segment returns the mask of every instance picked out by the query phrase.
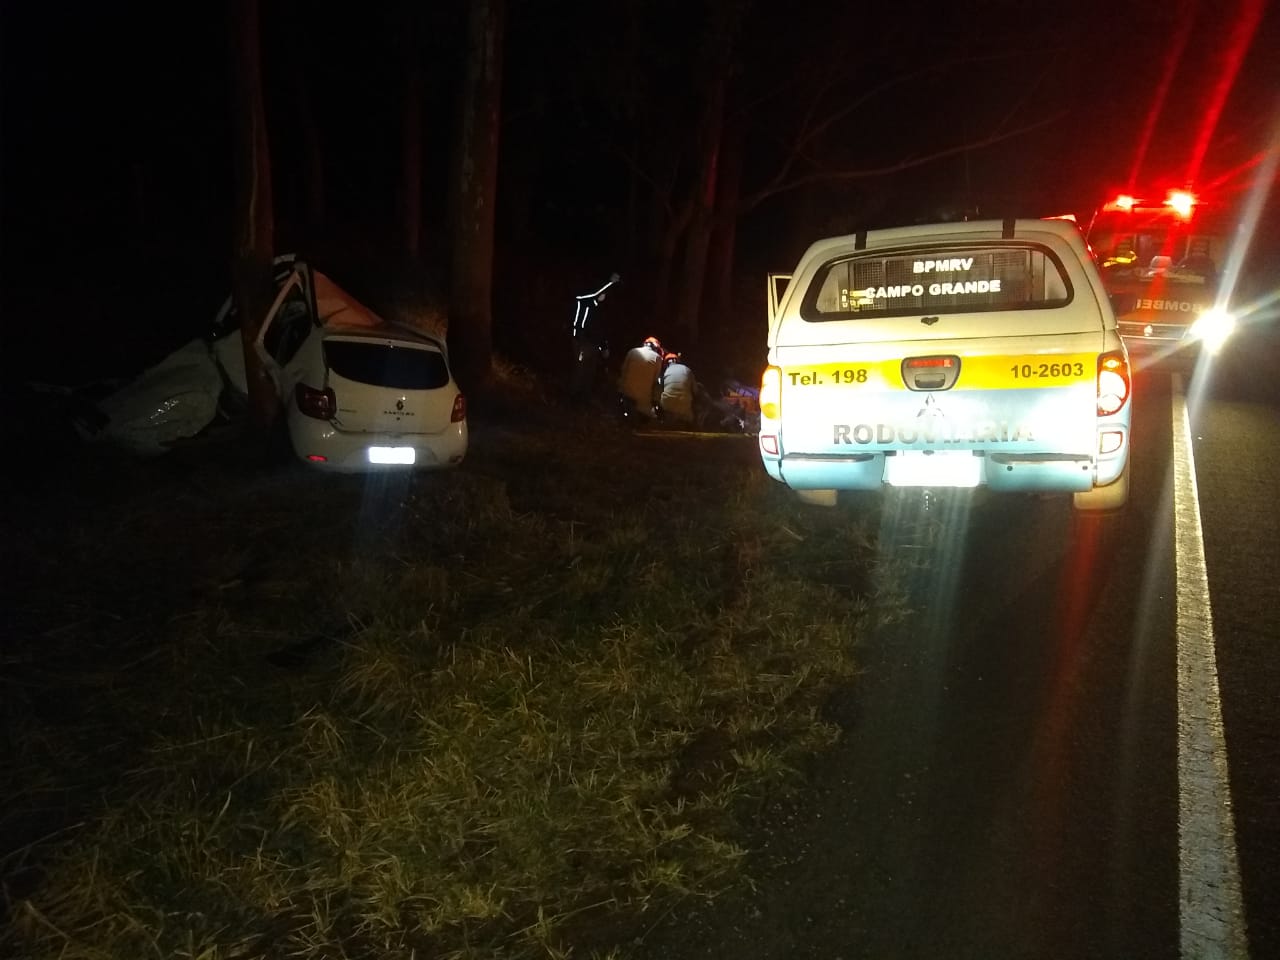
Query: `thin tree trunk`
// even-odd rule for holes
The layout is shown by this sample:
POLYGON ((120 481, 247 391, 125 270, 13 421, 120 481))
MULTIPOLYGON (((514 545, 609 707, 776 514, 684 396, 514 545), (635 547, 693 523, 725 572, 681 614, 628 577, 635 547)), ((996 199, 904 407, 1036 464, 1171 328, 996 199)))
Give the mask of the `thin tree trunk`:
POLYGON ((325 182, 322 150, 319 132, 303 60, 299 56, 294 65, 294 75, 298 120, 302 136, 302 174, 306 222, 309 227, 318 228, 324 225, 326 218, 325 182))
POLYGON ((251 424, 266 437, 278 414, 279 404, 273 384, 252 346, 274 298, 272 271, 274 228, 269 150, 262 91, 258 0, 236 0, 232 5, 232 49, 231 64, 233 99, 236 203, 232 279, 233 294, 239 315, 245 358, 251 424))
POLYGON ((134 161, 131 165, 133 192, 134 221, 136 229, 136 235, 141 238, 147 238, 150 234, 148 194, 144 166, 140 161, 134 161))
POLYGON ((401 172, 402 192, 402 240, 406 254, 413 260, 418 260, 421 248, 423 211, 422 205, 423 155, 422 104, 422 91, 423 77, 419 50, 410 45, 405 66, 405 84, 402 120, 402 168, 401 172))
POLYGON ((504 16, 504 0, 471 0, 468 31, 468 59, 464 81, 461 122, 453 182, 452 225, 453 242, 448 337, 453 364, 463 384, 481 384, 488 379, 492 364, 492 281, 499 132, 504 16))
POLYGON ((661 233, 658 239, 658 256, 652 293, 652 316, 666 318, 673 316, 672 293, 672 275, 681 232, 674 224, 661 233))
POLYGON ((290 26, 282 33, 280 55, 288 78, 292 107, 298 130, 298 171, 299 193, 292 198, 295 209, 285 203, 284 222, 291 223, 294 216, 299 215, 303 226, 315 234, 325 223, 327 211, 322 145, 311 84, 315 81, 308 58, 312 38, 305 0, 288 0, 274 5, 290 26))
POLYGON ((718 155, 709 158, 708 177, 700 193, 685 243, 679 295, 675 313, 677 327, 691 340, 696 340, 700 333, 703 293, 713 221, 715 182, 718 159, 718 155))
POLYGON ((723 329, 733 305, 733 291, 732 286, 737 220, 736 210, 740 198, 742 173, 743 119, 740 113, 730 111, 726 116, 724 140, 722 147, 714 226, 708 252, 708 292, 704 298, 706 315, 716 328, 723 329))
POLYGON ((732 58, 733 31, 730 27, 733 7, 731 0, 714 10, 713 22, 709 25, 709 95, 702 123, 699 144, 698 175, 692 215, 685 243, 682 274, 675 315, 677 328, 694 341, 698 337, 709 246, 717 195, 726 95, 732 58))

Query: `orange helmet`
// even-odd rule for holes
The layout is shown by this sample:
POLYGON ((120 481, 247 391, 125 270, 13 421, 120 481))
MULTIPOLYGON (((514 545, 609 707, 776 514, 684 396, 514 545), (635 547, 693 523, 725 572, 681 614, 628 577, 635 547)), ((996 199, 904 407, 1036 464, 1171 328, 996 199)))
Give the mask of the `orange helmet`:
POLYGON ((664 355, 663 359, 664 363, 669 363, 680 360, 681 356, 679 353, 669 352, 664 355))
POLYGON ((661 354, 663 351, 660 341, 655 337, 650 336, 645 338, 642 345, 649 347, 661 354))

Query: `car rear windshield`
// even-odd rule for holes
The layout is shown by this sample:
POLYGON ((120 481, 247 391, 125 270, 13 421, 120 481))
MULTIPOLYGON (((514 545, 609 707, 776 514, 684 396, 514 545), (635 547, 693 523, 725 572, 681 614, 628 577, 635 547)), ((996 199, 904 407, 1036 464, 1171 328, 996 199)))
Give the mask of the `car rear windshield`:
POLYGON ((445 386, 449 381, 449 374, 443 354, 435 350, 419 348, 413 346, 343 340, 326 340, 324 346, 326 364, 334 372, 344 378, 362 383, 398 389, 433 389, 445 386))
POLYGON ((1070 302, 1073 291, 1061 263, 1049 249, 1033 244, 990 244, 978 246, 953 246, 862 254, 828 263, 819 270, 806 295, 800 311, 805 320, 816 321, 938 313, 963 313, 1060 307, 1070 302))

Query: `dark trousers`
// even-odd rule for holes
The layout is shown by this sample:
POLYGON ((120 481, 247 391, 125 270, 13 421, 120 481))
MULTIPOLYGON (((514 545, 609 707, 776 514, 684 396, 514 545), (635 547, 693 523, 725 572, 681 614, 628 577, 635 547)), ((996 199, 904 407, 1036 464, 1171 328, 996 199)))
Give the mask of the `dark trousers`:
POLYGON ((586 338, 581 337, 573 339, 573 354, 571 359, 570 386, 570 398, 579 402, 586 402, 590 400, 593 393, 600 353, 598 345, 586 338))

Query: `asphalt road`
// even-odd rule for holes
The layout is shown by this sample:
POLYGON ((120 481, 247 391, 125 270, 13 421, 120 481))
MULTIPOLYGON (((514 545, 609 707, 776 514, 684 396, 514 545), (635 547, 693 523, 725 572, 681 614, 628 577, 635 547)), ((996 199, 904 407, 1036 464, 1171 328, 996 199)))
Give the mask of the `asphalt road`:
MULTIPOLYGON (((1178 670, 1181 578, 1174 527, 1175 384, 1167 370, 1151 370, 1136 382, 1133 499, 1123 515, 1081 521, 1062 500, 954 495, 841 504, 840 511, 879 510, 883 559, 899 567, 918 613, 869 641, 862 652, 866 673, 834 708, 846 732, 803 796, 769 809, 750 864, 756 888, 706 905, 684 904, 654 922, 637 948, 638 956, 683 960, 699 957, 770 958, 1171 958, 1192 956, 1180 932, 1206 919, 1196 888, 1218 894, 1207 860, 1217 864, 1219 849, 1190 853, 1180 838, 1180 748, 1178 670)), ((1186 387, 1222 712, 1248 957, 1280 957, 1280 687, 1280 394, 1267 373, 1247 357, 1205 390, 1203 374, 1186 387)), ((1198 956, 1233 956, 1210 943, 1198 956)))
POLYGON ((1205 402, 1192 404, 1192 423, 1208 573, 1214 613, 1217 658, 1222 690, 1231 787, 1251 956, 1256 960, 1280 956, 1280 380, 1266 374, 1280 359, 1280 350, 1240 358, 1222 383, 1212 385, 1205 402))

